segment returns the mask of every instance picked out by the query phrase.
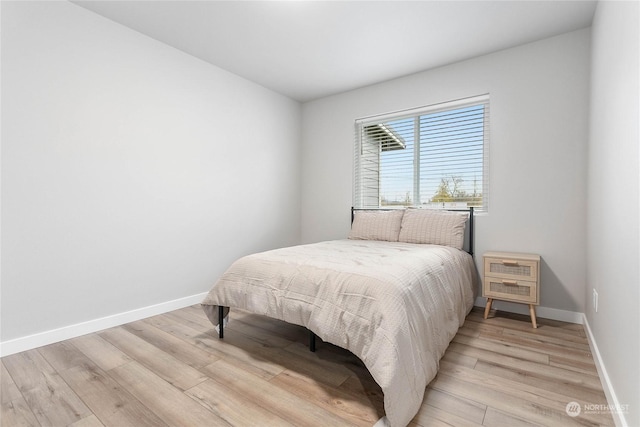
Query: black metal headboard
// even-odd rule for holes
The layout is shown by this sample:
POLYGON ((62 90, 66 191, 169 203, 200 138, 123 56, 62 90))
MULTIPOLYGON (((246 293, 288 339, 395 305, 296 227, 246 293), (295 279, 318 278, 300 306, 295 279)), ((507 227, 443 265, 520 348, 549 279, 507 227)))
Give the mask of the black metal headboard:
MULTIPOLYGON (((447 211, 460 212, 469 212, 468 226, 469 234, 469 247, 467 251, 470 255, 474 256, 474 207, 470 207, 466 209, 446 209, 447 211)), ((354 217, 357 210, 384 210, 388 211, 394 209, 376 208, 357 208, 351 207, 351 223, 353 224, 354 217)))

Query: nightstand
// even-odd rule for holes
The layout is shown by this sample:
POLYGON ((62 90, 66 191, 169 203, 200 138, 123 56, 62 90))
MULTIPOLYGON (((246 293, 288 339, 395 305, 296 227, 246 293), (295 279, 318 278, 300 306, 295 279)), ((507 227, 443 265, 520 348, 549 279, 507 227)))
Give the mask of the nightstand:
POLYGON ((539 305, 540 281, 540 255, 503 252, 486 252, 484 256, 484 275, 482 296, 487 298, 487 303, 484 314, 486 320, 491 308, 492 301, 495 299, 518 303, 528 304, 533 328, 537 328, 535 306, 539 305))

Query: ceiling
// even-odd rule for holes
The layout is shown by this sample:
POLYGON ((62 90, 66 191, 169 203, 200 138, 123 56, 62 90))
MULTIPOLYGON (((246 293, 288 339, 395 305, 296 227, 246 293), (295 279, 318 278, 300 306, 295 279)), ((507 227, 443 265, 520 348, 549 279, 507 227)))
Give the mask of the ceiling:
POLYGON ((217 66, 296 100, 303 102, 391 79, 590 26, 596 6, 596 1, 511 1, 505 0, 483 1, 204 1, 94 1, 76 0, 76 4, 217 66))

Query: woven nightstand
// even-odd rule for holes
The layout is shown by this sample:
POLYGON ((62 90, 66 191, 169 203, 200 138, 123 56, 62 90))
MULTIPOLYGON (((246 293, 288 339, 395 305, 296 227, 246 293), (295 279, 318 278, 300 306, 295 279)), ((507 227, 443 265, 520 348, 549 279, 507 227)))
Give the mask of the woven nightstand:
POLYGON ((497 299, 512 302, 528 304, 533 327, 537 329, 535 306, 539 305, 540 281, 540 255, 503 252, 486 252, 484 256, 484 266, 483 297, 487 297, 487 303, 484 314, 486 320, 491 308, 492 300, 497 299))

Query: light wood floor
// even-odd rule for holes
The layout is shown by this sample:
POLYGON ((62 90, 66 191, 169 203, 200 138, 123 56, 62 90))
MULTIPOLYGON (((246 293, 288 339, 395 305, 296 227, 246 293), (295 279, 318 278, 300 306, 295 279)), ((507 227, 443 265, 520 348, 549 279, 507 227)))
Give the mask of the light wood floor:
MULTIPOLYGON (((372 426, 383 414, 383 397, 380 389, 357 358, 345 350, 319 341, 316 354, 308 351, 306 330, 263 317, 235 311, 224 340, 220 341, 198 305, 133 323, 2 358, 1 426, 218 426, 332 426, 353 425, 372 426)), ((413 421, 412 426, 452 426, 613 425, 611 414, 582 414, 572 419, 565 412, 566 405, 574 400, 580 404, 607 404, 582 326, 539 319, 539 330, 532 329, 528 318, 499 312, 485 321, 480 310, 473 310, 454 339, 441 362, 439 374, 427 388, 422 408, 413 421)))

